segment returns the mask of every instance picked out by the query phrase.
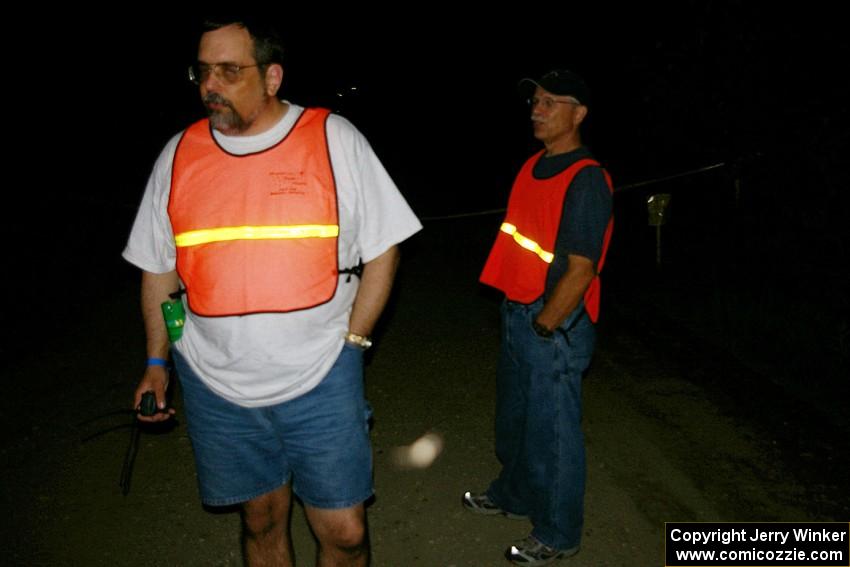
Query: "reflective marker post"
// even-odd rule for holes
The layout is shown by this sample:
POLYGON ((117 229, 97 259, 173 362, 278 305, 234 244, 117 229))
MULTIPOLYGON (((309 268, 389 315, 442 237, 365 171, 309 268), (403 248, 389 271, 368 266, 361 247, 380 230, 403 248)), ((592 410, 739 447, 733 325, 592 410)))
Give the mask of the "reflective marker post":
POLYGON ((647 201, 648 215, 648 225, 656 227, 656 263, 659 268, 661 264, 661 227, 666 223, 669 216, 668 208, 671 200, 671 194, 656 194, 648 197, 647 201))

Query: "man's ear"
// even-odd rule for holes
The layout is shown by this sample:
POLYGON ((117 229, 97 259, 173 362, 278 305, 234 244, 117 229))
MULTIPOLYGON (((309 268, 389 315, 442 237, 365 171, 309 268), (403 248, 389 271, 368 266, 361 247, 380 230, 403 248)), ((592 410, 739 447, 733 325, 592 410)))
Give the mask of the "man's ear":
POLYGON ((266 68, 265 77, 265 85, 266 93, 270 96, 275 96, 281 87, 283 79, 284 71, 280 64, 272 63, 266 68))
POLYGON ((578 126, 583 122, 588 112, 588 107, 584 105, 577 105, 575 112, 575 122, 578 126))

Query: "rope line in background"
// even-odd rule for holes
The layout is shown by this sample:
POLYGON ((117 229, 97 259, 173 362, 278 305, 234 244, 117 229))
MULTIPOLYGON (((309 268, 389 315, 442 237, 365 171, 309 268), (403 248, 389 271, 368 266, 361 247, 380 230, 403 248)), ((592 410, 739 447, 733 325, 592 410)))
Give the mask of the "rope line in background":
MULTIPOLYGON (((722 162, 712 165, 688 171, 667 176, 625 185, 614 188, 614 194, 620 194, 626 191, 653 184, 693 175, 724 167, 727 163, 722 162)), ((419 219, 424 222, 474 217, 502 213, 506 211, 506 208, 500 208, 481 211, 436 216, 422 217, 419 219)))

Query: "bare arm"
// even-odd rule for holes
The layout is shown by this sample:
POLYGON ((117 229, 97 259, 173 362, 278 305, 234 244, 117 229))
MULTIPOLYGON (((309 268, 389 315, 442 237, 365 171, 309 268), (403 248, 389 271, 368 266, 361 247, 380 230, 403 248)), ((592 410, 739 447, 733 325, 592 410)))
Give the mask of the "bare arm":
POLYGON ((561 277, 543 308, 536 318, 536 322, 548 329, 553 330, 560 325, 579 304, 585 292, 596 274, 593 262, 589 258, 579 255, 570 254, 567 272, 561 277))
POLYGON ((399 261, 400 254, 397 246, 393 246, 384 253, 364 265, 360 285, 353 306, 349 324, 349 332, 368 337, 372 332, 376 323, 388 300, 399 261))
MULTIPOLYGON (((146 344, 147 356, 164 359, 168 358, 169 343, 166 329, 161 310, 161 304, 169 299, 169 294, 177 290, 179 286, 179 279, 176 271, 159 274, 142 271, 141 299, 142 311, 146 335, 146 344)), ((148 366, 141 380, 136 389, 134 399, 134 407, 138 407, 143 393, 153 391, 155 395, 158 408, 163 409, 166 405, 165 394, 168 384, 168 370, 161 366, 148 366)), ((168 413, 159 413, 150 417, 138 417, 144 421, 161 421, 167 419, 174 413, 173 409, 168 413)))

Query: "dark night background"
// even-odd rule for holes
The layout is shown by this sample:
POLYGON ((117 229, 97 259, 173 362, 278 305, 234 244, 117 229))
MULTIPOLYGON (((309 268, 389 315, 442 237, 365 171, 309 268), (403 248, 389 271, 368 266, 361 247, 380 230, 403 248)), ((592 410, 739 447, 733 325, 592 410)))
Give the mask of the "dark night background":
MULTIPOLYGON (((332 106, 364 132, 416 212, 423 218, 503 207, 516 169, 536 147, 528 126, 528 111, 515 92, 518 79, 566 66, 583 75, 596 95, 584 138, 623 190, 615 196, 616 231, 605 275, 606 305, 648 326, 665 325, 724 348, 797 396, 821 408, 824 427, 848 427, 846 407, 849 340, 847 219, 850 178, 845 162, 850 143, 850 91, 847 78, 848 33, 832 3, 796 5, 793 12, 772 3, 681 3, 676 5, 583 7, 536 3, 512 8, 516 14, 490 8, 471 9, 463 16, 433 4, 391 5, 370 16, 334 11, 277 14, 289 52, 282 96, 300 104, 332 106), (673 195, 671 221, 662 231, 663 262, 655 266, 655 231, 647 226, 646 197, 663 191, 673 195), (722 163, 714 170, 636 187, 628 186, 722 163)), ((13 338, 3 344, 4 359, 46 352, 67 333, 68 321, 85 316, 88 306, 137 281, 138 272, 120 258, 150 167, 167 139, 203 114, 196 90, 184 77, 196 45, 189 17, 140 8, 123 8, 121 13, 61 14, 38 29, 39 49, 45 49, 51 89, 37 87, 43 75, 21 82, 18 97, 33 89, 49 96, 6 116, 28 133, 19 164, 32 184, 23 192, 25 204, 7 216, 13 274, 4 309, 13 338), (46 231, 33 233, 30 206, 46 231), (38 111, 50 121, 38 125, 28 113, 38 111)), ((440 220, 425 220, 425 231, 440 231, 440 220)), ((116 321, 115 325, 141 325, 138 321, 116 321)))

